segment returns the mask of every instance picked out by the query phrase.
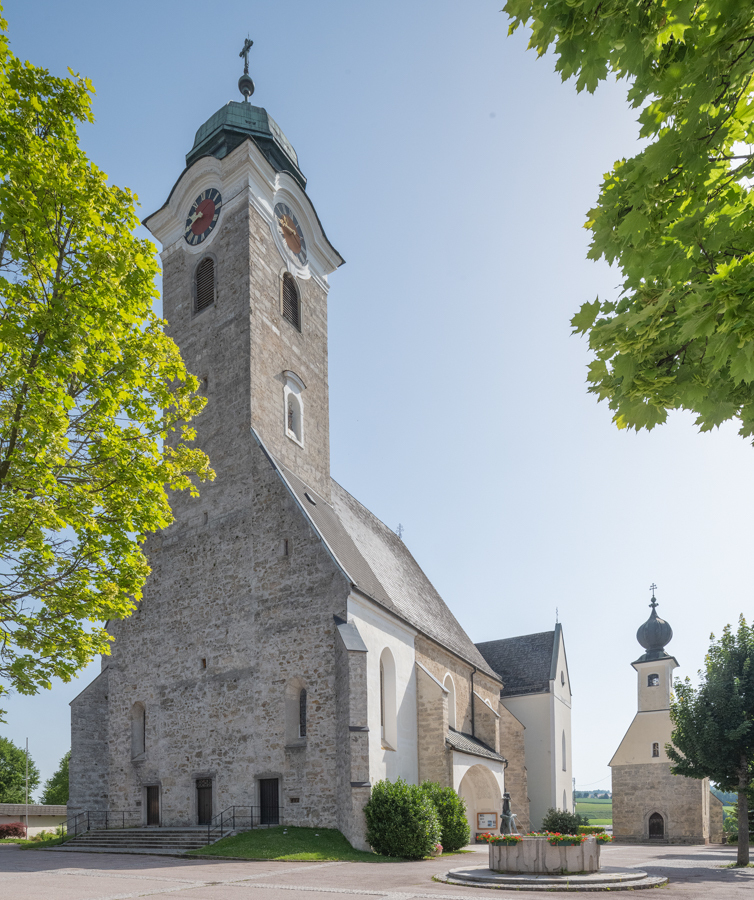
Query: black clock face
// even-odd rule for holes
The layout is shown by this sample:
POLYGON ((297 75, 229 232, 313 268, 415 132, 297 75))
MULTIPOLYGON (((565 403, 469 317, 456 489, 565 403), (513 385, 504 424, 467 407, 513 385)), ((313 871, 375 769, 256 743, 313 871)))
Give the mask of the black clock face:
POLYGON ((274 211, 278 232, 290 256, 302 267, 306 265, 307 259, 307 253, 306 244, 302 230, 292 210, 284 202, 280 202, 275 205, 274 211))
POLYGON ((187 243, 193 246, 200 244, 210 235, 216 224, 222 207, 222 200, 220 192, 214 188, 203 191, 196 199, 192 205, 185 223, 184 236, 187 243))

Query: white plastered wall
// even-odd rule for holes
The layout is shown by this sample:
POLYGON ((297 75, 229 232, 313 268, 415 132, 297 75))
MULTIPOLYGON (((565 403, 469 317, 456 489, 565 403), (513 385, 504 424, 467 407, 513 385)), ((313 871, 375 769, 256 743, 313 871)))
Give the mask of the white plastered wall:
POLYGON ((393 782, 399 777, 411 784, 418 784, 417 706, 414 640, 417 632, 409 626, 382 610, 375 603, 352 593, 348 601, 348 620, 356 626, 367 648, 367 674, 369 745, 369 770, 372 783, 386 778, 393 782), (396 710, 397 718, 397 740, 395 750, 384 749, 381 734, 380 695, 380 658, 385 648, 390 649, 395 665, 396 710))
POLYGON ((466 802, 466 813, 469 824, 472 843, 475 835, 479 830, 477 817, 478 813, 488 813, 493 812, 497 814, 497 831, 500 826, 499 818, 502 807, 502 797, 504 790, 504 764, 495 760, 486 759, 454 750, 452 762, 453 768, 453 788, 466 802))
POLYGON ((571 709, 571 692, 562 631, 561 629, 553 676, 549 686, 552 699, 552 732, 553 750, 551 758, 553 763, 553 781, 554 789, 550 806, 574 812, 573 803, 571 709), (565 769, 563 765, 563 736, 565 736, 565 769))

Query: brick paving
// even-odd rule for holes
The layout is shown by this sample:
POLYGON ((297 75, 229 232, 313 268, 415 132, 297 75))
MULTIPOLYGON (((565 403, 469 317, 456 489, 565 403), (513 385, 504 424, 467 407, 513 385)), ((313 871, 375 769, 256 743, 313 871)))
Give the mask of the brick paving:
MULTIPOLYGON (((170 895, 170 900, 327 900, 371 897, 389 900, 467 900, 476 896, 483 900, 505 900, 514 896, 538 900, 554 896, 547 892, 528 892, 524 895, 508 890, 489 890, 436 883, 432 875, 462 866, 486 863, 487 847, 475 848, 473 853, 411 863, 288 862, 209 860, 97 853, 66 854, 54 851, 25 851, 11 844, 0 845, 0 898, 22 897, 34 900, 126 900, 170 895)), ((611 846, 602 849, 603 865, 640 868, 650 873, 669 876, 670 884, 662 890, 666 900, 750 900, 754 895, 754 869, 740 870, 723 869, 719 866, 735 860, 735 848, 716 846, 703 847, 611 846)), ((594 894, 573 893, 566 896, 594 898, 594 894)))

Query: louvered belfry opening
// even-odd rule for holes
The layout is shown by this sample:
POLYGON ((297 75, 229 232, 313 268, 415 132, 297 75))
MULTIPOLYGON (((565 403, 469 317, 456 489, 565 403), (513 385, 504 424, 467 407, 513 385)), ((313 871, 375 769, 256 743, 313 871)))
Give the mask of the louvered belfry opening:
POLYGON ((300 302, 298 289, 295 280, 291 274, 286 272, 283 277, 283 316, 300 331, 301 328, 300 302))
POLYGON ((215 269, 214 260, 210 257, 206 257, 200 263, 196 271, 196 310, 198 313, 214 303, 215 299, 215 269))

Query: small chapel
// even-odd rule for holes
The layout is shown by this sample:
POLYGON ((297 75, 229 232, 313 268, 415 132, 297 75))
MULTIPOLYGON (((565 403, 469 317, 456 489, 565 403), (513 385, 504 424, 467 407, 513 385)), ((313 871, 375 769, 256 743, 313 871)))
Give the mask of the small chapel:
POLYGON ((217 478, 195 498, 172 494, 173 524, 144 544, 151 571, 136 613, 107 627, 115 640, 98 676, 73 700, 69 814, 86 811, 132 812, 144 827, 206 825, 233 806, 252 810, 255 822, 338 828, 355 847, 366 848, 363 808, 376 781, 387 778, 452 786, 465 798, 471 833, 499 829, 503 792, 508 790, 521 830, 536 827, 547 806, 571 809, 570 689, 562 630, 474 645, 400 538, 330 476, 327 303, 330 277, 343 262, 312 205, 298 155, 267 110, 252 105, 247 42, 245 71, 238 84, 244 100, 226 103, 201 126, 166 202, 143 223, 162 245, 164 318, 190 372, 197 376, 208 403, 195 422, 198 444, 208 453, 217 478))
POLYGON ((673 727, 670 715, 670 702, 674 669, 678 667, 678 661, 664 649, 674 635, 671 626, 656 613, 657 602, 652 585, 651 616, 637 631, 637 640, 645 652, 631 664, 636 671, 638 682, 638 711, 610 763, 612 778, 613 835, 616 841, 631 843, 650 842, 689 844, 723 841, 723 804, 711 791, 709 779, 695 779, 673 774, 665 746, 671 742, 673 727))

